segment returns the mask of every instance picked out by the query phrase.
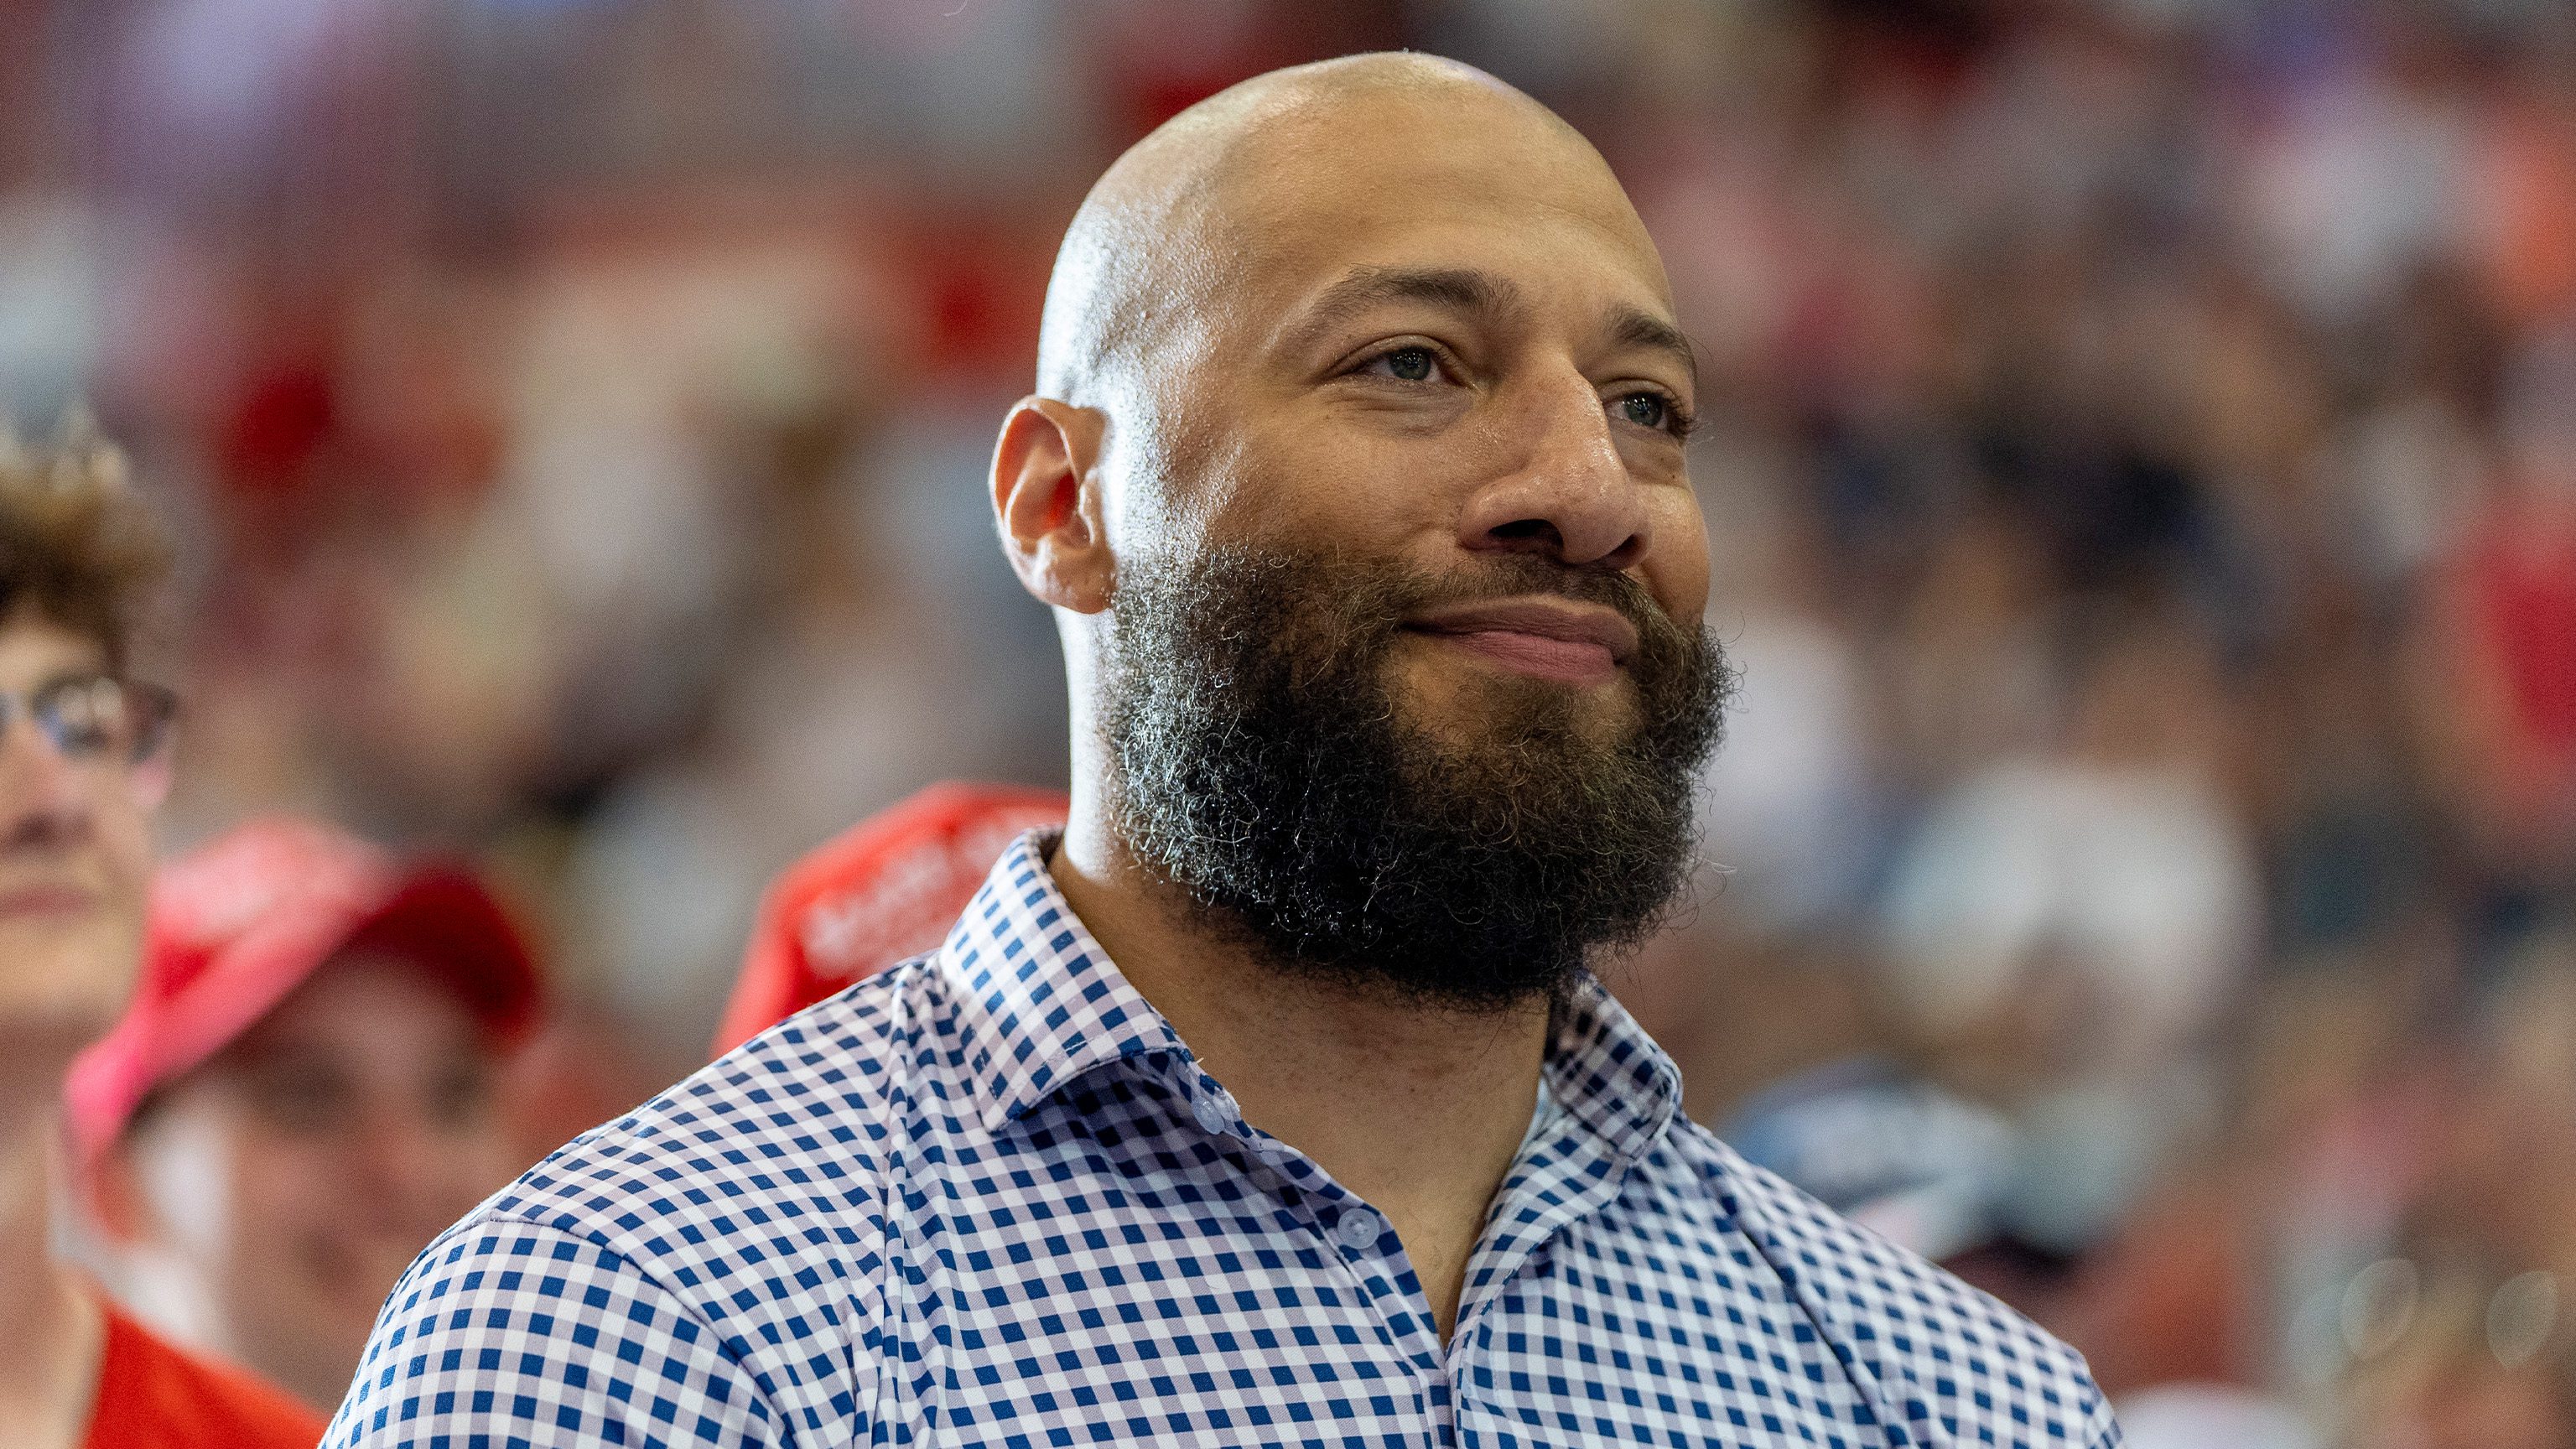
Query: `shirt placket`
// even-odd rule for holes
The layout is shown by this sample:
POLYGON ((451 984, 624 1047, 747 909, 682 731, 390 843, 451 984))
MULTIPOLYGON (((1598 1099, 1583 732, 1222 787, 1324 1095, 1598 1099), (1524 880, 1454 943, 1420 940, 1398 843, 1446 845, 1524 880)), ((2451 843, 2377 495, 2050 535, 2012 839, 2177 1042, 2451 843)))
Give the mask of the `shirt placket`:
POLYGON ((1615 1198, 1634 1159, 1566 1113, 1558 1113, 1547 1131, 1535 1136, 1507 1176, 1470 1262, 1456 1325, 1447 1348, 1442 1374, 1451 1388, 1457 1445, 1470 1449, 1492 1442, 1475 1388, 1479 1369, 1499 1379, 1513 1366, 1500 1362, 1495 1340, 1502 1325, 1501 1301, 1517 1279, 1534 1272, 1545 1273, 1552 1242, 1565 1230, 1608 1205, 1615 1198))
POLYGON ((1165 1078, 1186 1105, 1195 1124, 1212 1137, 1232 1139, 1242 1151, 1295 1187, 1304 1220, 1345 1275, 1347 1286, 1373 1308, 1382 1343, 1404 1367, 1413 1389, 1420 1443, 1428 1449, 1445 1449, 1454 1443, 1451 1388, 1425 1295, 1385 1215, 1339 1184, 1310 1159, 1282 1141, 1251 1127, 1223 1086, 1186 1057, 1172 1058, 1165 1078))

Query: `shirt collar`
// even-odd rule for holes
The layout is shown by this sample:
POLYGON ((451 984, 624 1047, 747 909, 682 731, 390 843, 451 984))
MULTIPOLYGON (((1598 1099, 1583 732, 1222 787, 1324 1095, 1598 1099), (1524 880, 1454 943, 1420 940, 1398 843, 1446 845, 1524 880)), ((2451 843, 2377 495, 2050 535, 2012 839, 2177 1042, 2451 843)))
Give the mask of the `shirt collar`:
POLYGON ((1065 1085, 1106 1064, 1160 1051, 1187 1060, 1188 1052, 1166 1020, 1124 978, 1073 912, 1045 866, 1053 831, 1029 830, 1006 848, 936 956, 958 994, 958 1025, 963 1061, 983 1092, 982 1119, 987 1131, 997 1131, 1065 1085))
POLYGON ((1546 1077, 1548 1089, 1563 1109, 1622 1159, 1641 1155, 1658 1143, 1680 1115, 1683 1090, 1677 1065, 1597 979, 1587 972, 1560 998, 1554 1010, 1546 1077))
MULTIPOLYGON (((936 957, 956 991, 961 1057, 983 1093, 980 1112, 987 1131, 997 1131, 1069 1083, 1103 1066, 1158 1053, 1182 1063, 1193 1058, 1164 1017, 1134 989, 1072 911, 1046 867, 1054 832, 1035 829, 1019 837, 1003 852, 936 957)), ((1552 1015, 1547 1085, 1561 1108, 1620 1157, 1637 1156, 1653 1145, 1680 1115, 1681 1085, 1675 1064, 1598 981, 1586 973, 1560 998, 1552 1015)))

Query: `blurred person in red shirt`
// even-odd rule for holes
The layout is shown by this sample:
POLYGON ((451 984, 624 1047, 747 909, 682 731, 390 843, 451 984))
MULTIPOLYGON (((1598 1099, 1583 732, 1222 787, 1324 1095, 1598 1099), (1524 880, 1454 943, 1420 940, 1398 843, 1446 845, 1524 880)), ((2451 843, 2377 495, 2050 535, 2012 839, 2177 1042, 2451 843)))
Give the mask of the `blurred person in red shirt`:
POLYGON ((111 1305, 53 1251, 64 1182, 59 1153, 64 1069, 116 1017, 140 952, 151 858, 149 820, 167 786, 170 695, 128 676, 137 617, 166 568, 166 547, 109 450, 80 442, 33 454, 0 433, 0 1112, 0 1425, 0 1442, 15 1446, 282 1446, 314 1443, 320 1422, 285 1394, 241 1372, 170 1348, 111 1305))
POLYGON ((142 982, 122 1021, 77 1061, 69 1078, 72 1138, 130 1296, 184 1332, 259 1370, 318 1408, 343 1394, 386 1291, 431 1238, 519 1169, 499 1092, 509 1052, 524 1038, 537 1010, 537 977, 526 941, 488 888, 460 863, 400 860, 340 831, 302 819, 274 818, 247 823, 160 870, 151 888, 142 982))

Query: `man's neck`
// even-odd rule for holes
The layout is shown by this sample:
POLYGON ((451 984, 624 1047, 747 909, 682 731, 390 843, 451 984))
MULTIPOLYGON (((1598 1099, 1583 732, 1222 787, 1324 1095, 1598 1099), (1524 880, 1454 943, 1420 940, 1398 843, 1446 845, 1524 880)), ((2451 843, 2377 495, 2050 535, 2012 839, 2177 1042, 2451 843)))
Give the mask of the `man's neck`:
POLYGON ((1284 971, 1195 915, 1169 887, 1136 865, 1097 815, 1077 808, 1050 871, 1072 908, 1131 984, 1166 1018, 1199 1061, 1235 1098, 1246 1120, 1311 1157, 1345 1187, 1388 1214, 1404 1244, 1444 1340, 1453 1323, 1467 1264, 1495 1192, 1518 1151, 1534 1109, 1549 1022, 1545 1000, 1490 1013, 1464 1013, 1406 1002, 1388 992, 1334 985, 1284 971))
POLYGON ((52 1253, 56 1118, 51 1074, 10 1072, 0 1084, 0 1443, 48 1446, 77 1444, 86 1429, 105 1328, 98 1306, 52 1253), (39 1091, 22 1090, 21 1076, 37 1080, 39 1091))

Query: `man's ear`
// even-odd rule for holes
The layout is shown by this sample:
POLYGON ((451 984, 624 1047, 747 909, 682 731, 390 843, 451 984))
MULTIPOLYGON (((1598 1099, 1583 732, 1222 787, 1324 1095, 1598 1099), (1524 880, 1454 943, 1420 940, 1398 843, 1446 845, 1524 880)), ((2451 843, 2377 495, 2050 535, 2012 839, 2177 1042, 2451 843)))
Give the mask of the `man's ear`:
POLYGON ((1003 425, 994 456, 990 481, 998 531, 1012 566, 1027 590, 1046 604, 1090 615, 1109 606, 1115 570, 1104 524, 1097 465, 1105 420, 1100 412, 1033 395, 1016 403, 1003 425))

